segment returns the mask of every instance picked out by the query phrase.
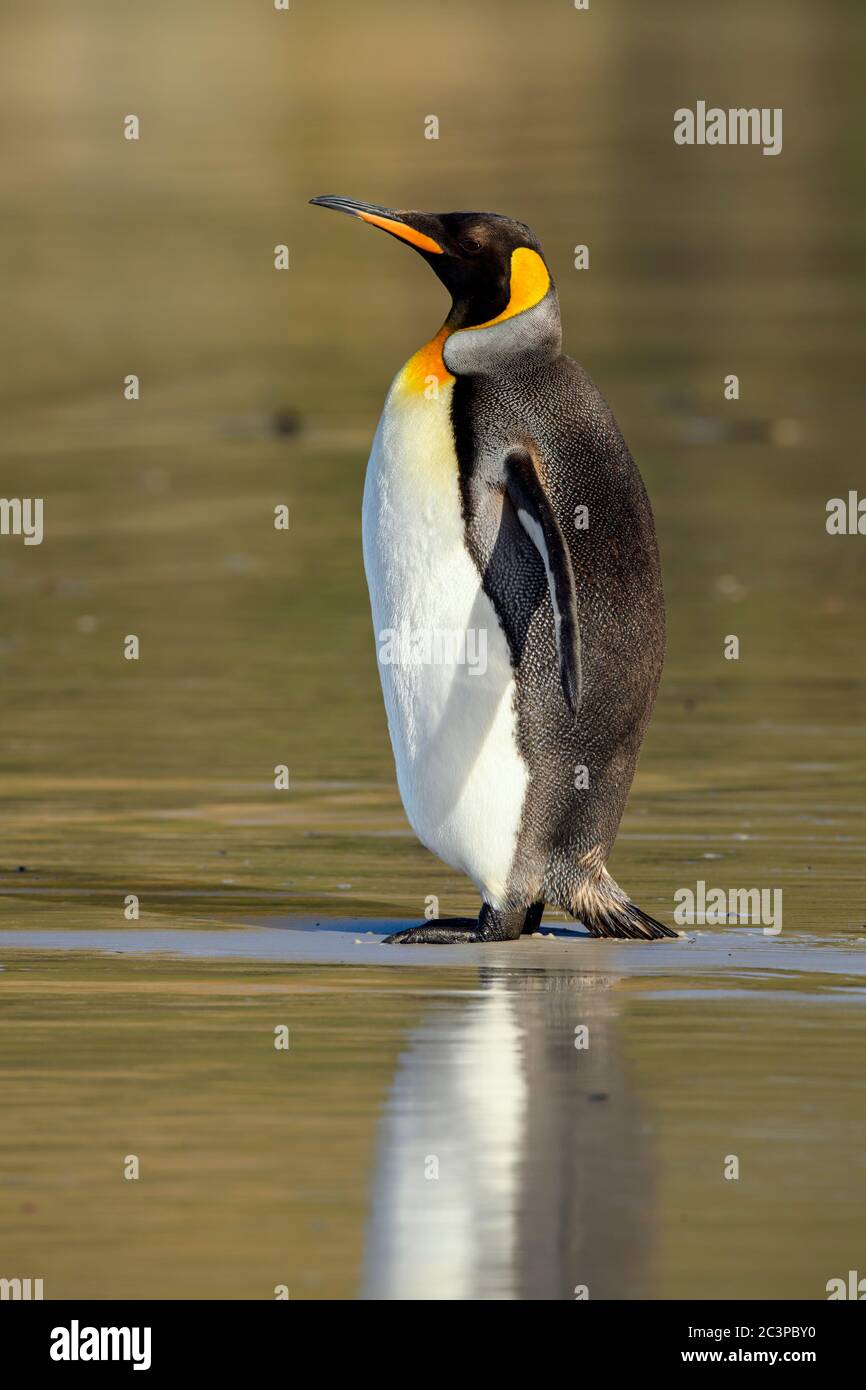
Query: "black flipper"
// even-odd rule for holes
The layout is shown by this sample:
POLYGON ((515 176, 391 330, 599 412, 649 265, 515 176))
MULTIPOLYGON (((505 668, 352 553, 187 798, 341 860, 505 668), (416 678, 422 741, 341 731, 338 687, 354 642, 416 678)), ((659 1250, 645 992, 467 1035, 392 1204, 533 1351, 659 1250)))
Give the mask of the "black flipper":
POLYGON ((577 712, 581 702, 582 682, 579 627, 576 604, 575 580, 570 556, 557 519, 540 482, 531 455, 525 449, 511 449, 505 458, 504 468, 506 489, 522 526, 536 547, 545 566, 554 616, 554 627, 561 682, 565 700, 572 715, 577 712))

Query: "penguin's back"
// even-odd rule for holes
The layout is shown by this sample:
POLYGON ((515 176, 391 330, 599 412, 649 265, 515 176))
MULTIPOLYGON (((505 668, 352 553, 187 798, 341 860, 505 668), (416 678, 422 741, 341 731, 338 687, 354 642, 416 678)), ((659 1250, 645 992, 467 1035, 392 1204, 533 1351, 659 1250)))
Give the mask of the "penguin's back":
POLYGON ((528 353, 506 376, 459 377, 454 386, 453 417, 467 542, 508 641, 514 665, 518 742, 531 776, 522 815, 517 858, 530 874, 542 872, 545 900, 571 907, 578 861, 587 854, 603 864, 614 841, 661 674, 665 643, 664 599, 652 511, 643 482, 608 405, 582 366, 565 356, 541 362, 528 353), (562 696, 547 578, 541 557, 509 506, 498 520, 490 513, 489 491, 505 450, 529 447, 570 554, 575 578, 584 693, 576 718, 568 711, 562 696))

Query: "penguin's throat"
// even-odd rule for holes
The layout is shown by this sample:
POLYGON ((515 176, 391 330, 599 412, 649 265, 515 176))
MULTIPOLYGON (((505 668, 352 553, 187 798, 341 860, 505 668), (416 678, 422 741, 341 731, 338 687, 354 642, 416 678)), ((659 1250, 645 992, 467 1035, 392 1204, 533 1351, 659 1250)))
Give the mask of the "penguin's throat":
POLYGON ((456 375, 507 371, 510 363, 529 352, 540 358, 557 356, 561 347, 560 315, 556 292, 543 259, 531 248, 518 248, 512 253, 508 300, 504 307, 492 317, 480 321, 468 305, 455 303, 444 325, 430 342, 416 352, 398 377, 401 387, 412 394, 423 393, 434 399, 440 387, 453 382, 456 375))
POLYGON ((505 315, 490 323, 456 331, 448 335, 442 348, 443 362, 446 370, 457 376, 468 375, 506 376, 516 370, 530 358, 537 363, 554 360, 561 352, 561 332, 559 310, 555 292, 552 287, 540 302, 512 315, 505 315))
POLYGON ((556 295, 551 292, 542 303, 511 318, 499 320, 493 324, 452 331, 446 322, 432 340, 415 352, 398 375, 397 384, 402 391, 412 395, 423 394, 429 399, 437 399, 440 388, 453 384, 457 376, 489 373, 495 375, 506 373, 528 353, 538 360, 556 358, 561 350, 561 331, 556 295))
POLYGON ((443 357, 443 347, 449 333, 448 327, 444 325, 433 339, 417 351, 404 366, 398 378, 399 385, 406 391, 412 394, 425 394, 430 398, 435 398, 440 387, 452 383, 455 379, 445 365, 443 357))
POLYGON ((561 330, 558 300, 547 266, 541 256, 531 248, 519 247, 511 255, 508 301, 498 313, 481 321, 469 318, 456 306, 445 326, 452 329, 443 346, 443 360, 447 370, 457 375, 479 373, 505 373, 521 358, 530 353, 537 359, 553 358, 559 354, 561 347, 561 330))

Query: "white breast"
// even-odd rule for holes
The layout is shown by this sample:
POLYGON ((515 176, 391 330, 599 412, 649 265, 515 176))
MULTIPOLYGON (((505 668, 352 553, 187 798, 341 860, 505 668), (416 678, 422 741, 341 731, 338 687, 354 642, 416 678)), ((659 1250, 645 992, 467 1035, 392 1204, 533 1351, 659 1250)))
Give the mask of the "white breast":
POLYGON ((469 875, 492 907, 501 905, 516 842, 528 772, 517 750, 513 676, 506 640, 465 545, 450 417, 451 382, 439 385, 437 399, 407 387, 402 373, 391 388, 377 431, 367 471, 363 509, 363 544, 379 667, 400 792, 408 818, 420 840, 447 863, 469 875))

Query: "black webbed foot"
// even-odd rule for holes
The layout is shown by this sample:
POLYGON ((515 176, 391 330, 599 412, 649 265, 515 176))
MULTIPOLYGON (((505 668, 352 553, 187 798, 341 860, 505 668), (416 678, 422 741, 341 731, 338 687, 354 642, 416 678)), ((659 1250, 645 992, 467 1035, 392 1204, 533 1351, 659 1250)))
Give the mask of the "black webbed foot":
POLYGON ((431 921, 397 932, 385 938, 383 944, 460 944, 487 943, 518 939, 528 914, 532 910, 525 907, 500 911, 484 903, 477 921, 470 919, 454 919, 450 921, 431 921))
POLYGON ((478 921, 469 918, 444 921, 433 920, 395 933, 385 938, 383 944, 452 944, 476 942, 482 939, 479 934, 478 921))

